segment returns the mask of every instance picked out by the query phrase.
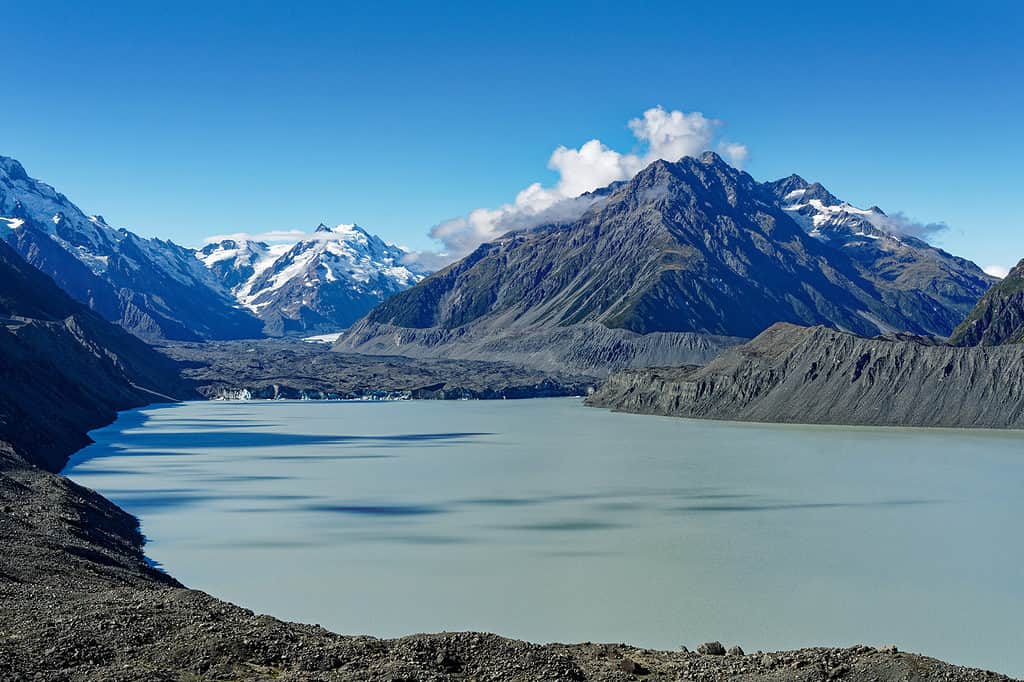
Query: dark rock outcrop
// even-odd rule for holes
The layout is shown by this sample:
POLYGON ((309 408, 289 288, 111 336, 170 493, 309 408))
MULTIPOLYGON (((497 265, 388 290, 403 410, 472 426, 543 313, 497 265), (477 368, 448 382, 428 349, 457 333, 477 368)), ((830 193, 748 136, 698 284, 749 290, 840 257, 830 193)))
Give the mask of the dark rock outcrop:
POLYGON ((990 289, 964 321, 952 334, 949 342, 961 346, 995 346, 1005 344, 1024 343, 1024 259, 1003 280, 990 289))
POLYGON ((791 423, 949 427, 1024 428, 1024 345, 989 348, 955 348, 931 339, 903 337, 867 339, 821 327, 808 328, 779 323, 743 346, 731 349, 706 366, 627 370, 612 375, 587 401, 590 405, 631 412, 713 419, 791 423))

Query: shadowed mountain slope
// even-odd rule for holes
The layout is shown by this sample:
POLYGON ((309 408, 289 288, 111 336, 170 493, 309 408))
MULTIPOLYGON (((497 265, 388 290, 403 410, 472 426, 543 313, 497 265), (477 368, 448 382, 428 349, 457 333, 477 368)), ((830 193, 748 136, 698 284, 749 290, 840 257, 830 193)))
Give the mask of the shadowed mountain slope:
POLYGON ((126 331, 101 318, 98 314, 70 298, 51 279, 24 261, 8 245, 0 242, 0 390, 0 441, 9 442, 24 459, 54 471, 61 467, 67 456, 90 441, 84 432, 113 420, 118 410, 195 395, 180 377, 175 364, 126 331))
POLYGON ((951 336, 951 343, 962 346, 992 346, 1010 343, 1024 343, 1024 259, 1005 278, 988 291, 983 298, 951 336))

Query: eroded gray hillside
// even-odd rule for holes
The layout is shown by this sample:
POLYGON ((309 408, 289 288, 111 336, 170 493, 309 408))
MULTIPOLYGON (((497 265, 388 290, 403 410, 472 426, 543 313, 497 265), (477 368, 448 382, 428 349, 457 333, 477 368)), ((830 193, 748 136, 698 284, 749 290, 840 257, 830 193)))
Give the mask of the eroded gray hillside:
POLYGON ((624 371, 612 375, 588 401, 590 405, 632 412, 696 418, 793 423, 949 427, 1024 428, 1024 345, 989 348, 956 348, 920 338, 867 339, 821 327, 808 328, 779 323, 748 343, 728 351, 705 367, 656 368, 624 371))

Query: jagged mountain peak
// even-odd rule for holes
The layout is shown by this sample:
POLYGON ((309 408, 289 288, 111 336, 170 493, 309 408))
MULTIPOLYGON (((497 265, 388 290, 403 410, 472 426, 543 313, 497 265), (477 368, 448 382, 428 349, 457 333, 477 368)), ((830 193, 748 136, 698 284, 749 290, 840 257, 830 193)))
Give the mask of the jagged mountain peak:
POLYGON ((29 178, 24 168, 20 162, 13 158, 0 155, 0 171, 14 180, 18 180, 27 181, 29 178))
POLYGON ((314 231, 318 233, 324 232, 341 234, 356 233, 367 235, 371 234, 362 227, 355 223, 342 223, 331 225, 321 222, 314 231))
POLYGON ((199 249, 199 252, 206 255, 222 254, 225 250, 244 249, 254 247, 265 247, 269 246, 265 242, 254 240, 229 238, 213 242, 208 243, 199 249))
MULTIPOLYGON (((751 201, 761 204, 761 193, 752 177, 743 171, 730 165, 714 152, 706 152, 700 157, 687 156, 673 162, 660 159, 654 161, 638 173, 627 183, 610 193, 607 206, 617 210, 623 205, 637 206, 664 203, 692 206, 723 201, 734 208, 740 201, 738 193, 743 193, 751 201)), ((601 211, 606 207, 597 204, 594 210, 601 211)))
POLYGON ((818 201, 827 206, 836 206, 844 203, 827 190, 820 182, 811 182, 796 174, 765 184, 782 202, 794 204, 812 201, 818 201))

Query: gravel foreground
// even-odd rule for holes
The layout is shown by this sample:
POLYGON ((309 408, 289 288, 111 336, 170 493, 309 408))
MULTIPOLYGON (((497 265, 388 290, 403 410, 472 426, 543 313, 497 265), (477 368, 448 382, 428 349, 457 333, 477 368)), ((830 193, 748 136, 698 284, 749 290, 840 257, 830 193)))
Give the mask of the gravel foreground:
POLYGON ((216 599, 200 591, 187 589, 145 563, 136 519, 101 496, 66 479, 27 464, 0 445, 0 681, 269 680, 380 680, 394 682, 442 680, 568 680, 689 680, 695 682, 724 680, 823 681, 1011 680, 1007 676, 959 667, 885 647, 817 648, 766 654, 723 654, 639 649, 619 644, 539 645, 471 632, 416 635, 392 640, 334 634, 316 625, 286 623, 216 599))

